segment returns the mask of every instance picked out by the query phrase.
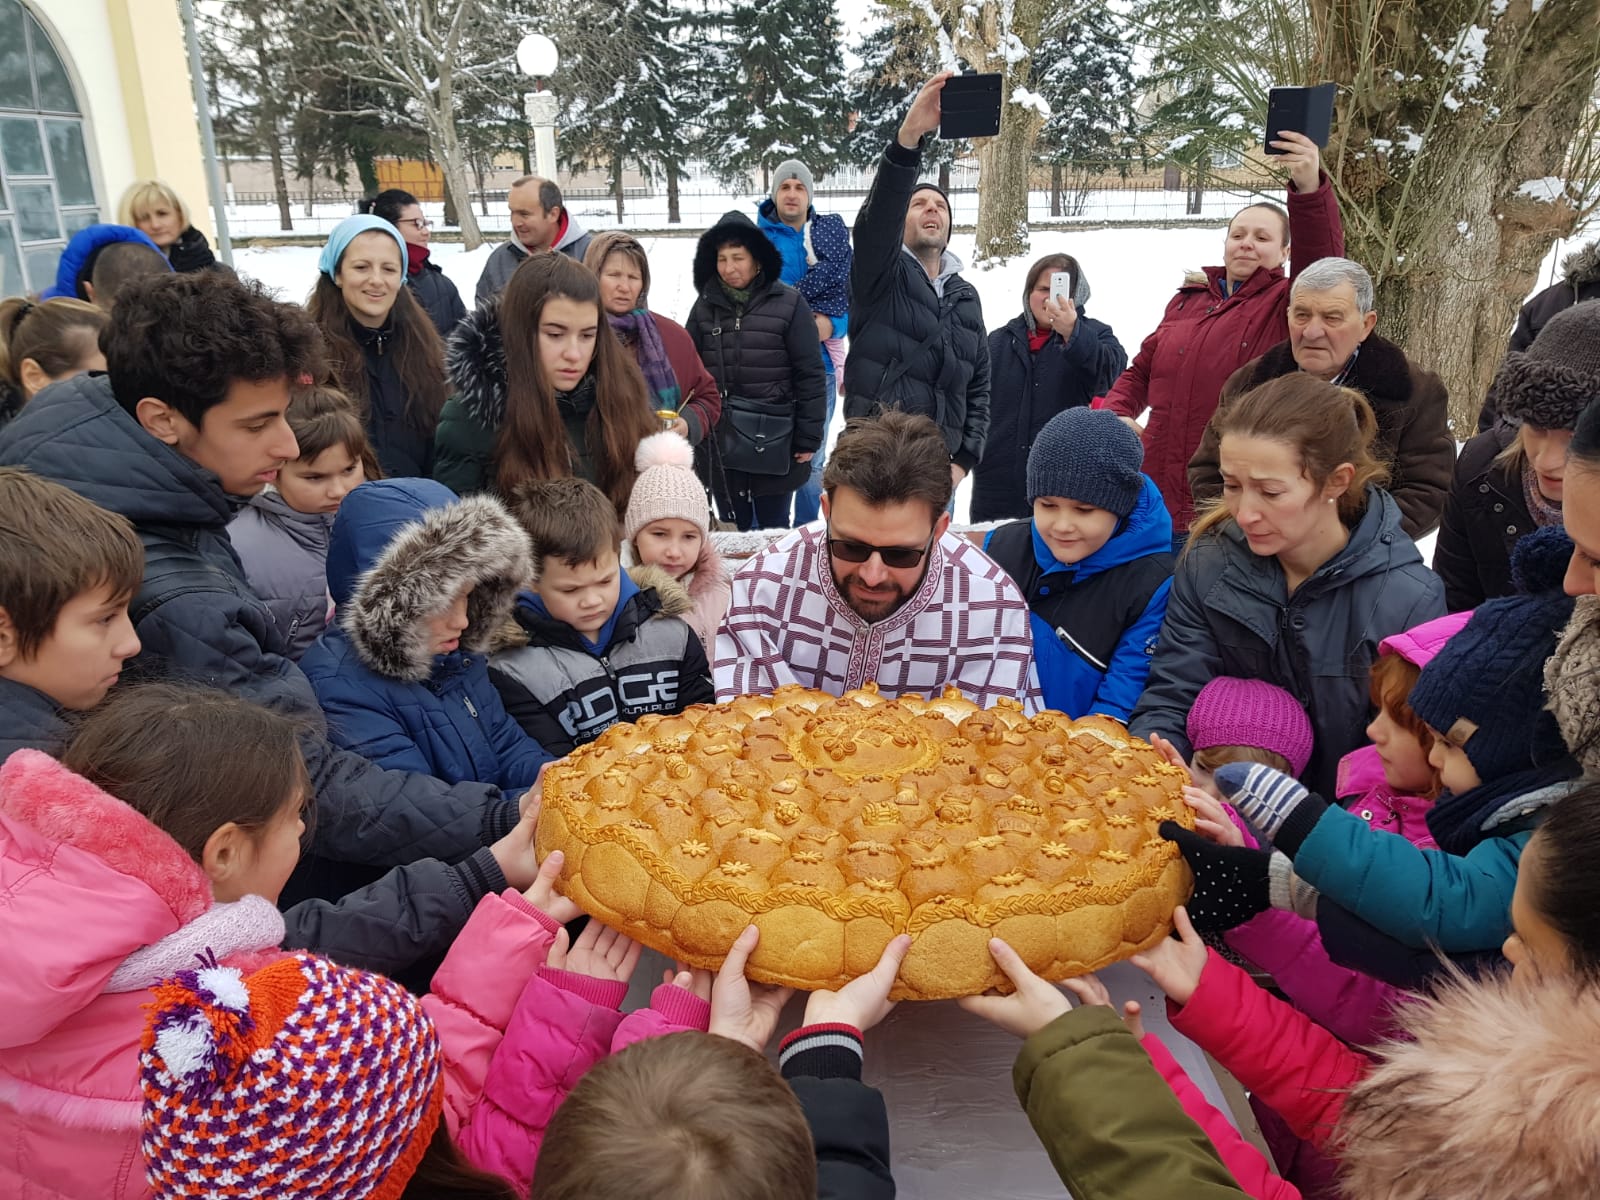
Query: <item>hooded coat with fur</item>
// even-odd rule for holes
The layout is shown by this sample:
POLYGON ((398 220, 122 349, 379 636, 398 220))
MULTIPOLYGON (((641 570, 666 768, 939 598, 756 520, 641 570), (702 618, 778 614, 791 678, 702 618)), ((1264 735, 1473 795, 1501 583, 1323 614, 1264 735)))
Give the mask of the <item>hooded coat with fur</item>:
MULTIPOLYGON (((1582 301, 1600 298, 1600 240, 1588 243, 1562 260, 1562 278, 1529 299, 1522 307, 1508 346, 1508 351, 1525 351, 1531 347, 1545 323, 1560 312, 1582 301)), ((1477 427, 1479 434, 1494 425, 1497 413, 1495 398, 1492 391, 1481 408, 1477 427)))
POLYGON ((524 595, 497 636, 489 675, 513 718, 552 753, 560 757, 597 737, 617 721, 633 721, 647 714, 675 714, 694 704, 716 702, 707 656, 699 637, 683 619, 693 608, 688 592, 662 568, 637 565, 623 577, 616 609, 594 643, 547 613, 533 595, 524 595))
POLYGON ((124 1200, 149 1195, 139 1143, 141 1099, 138 1050, 149 986, 195 964, 195 955, 210 951, 223 963, 251 970, 277 956, 285 924, 272 904, 256 896, 218 906, 205 873, 174 840, 136 811, 37 750, 18 750, 0 768, 0 895, 3 899, 7 964, 0 980, 0 1192, 10 1200, 124 1200))
POLYGON ((428 480, 403 479, 364 483, 345 498, 335 522, 328 560, 328 580, 339 618, 306 654, 302 663, 327 716, 332 739, 384 767, 428 773, 450 781, 477 780, 511 788, 529 787, 550 755, 508 717, 488 677, 486 649, 493 630, 508 612, 517 589, 534 574, 527 536, 497 500, 484 495, 458 500, 446 487, 428 480), (456 651, 432 654, 426 620, 446 608, 467 585, 473 588, 467 607, 468 624, 456 651))
MULTIPOLYGON (((792 453, 813 453, 822 447, 826 414, 826 375, 822 365, 820 343, 810 307, 797 289, 781 282, 782 257, 768 238, 743 213, 731 212, 700 237, 693 260, 693 280, 698 296, 685 324, 706 367, 715 378, 725 406, 717 429, 720 438, 729 418, 729 404, 742 399, 793 406, 792 453), (740 304, 727 294, 717 273, 717 249, 728 243, 742 245, 759 268, 748 299, 740 304)), ((729 489, 767 496, 792 492, 810 476, 810 463, 791 463, 787 474, 756 476, 727 471, 729 489)), ((713 478, 720 493, 723 481, 713 478)))

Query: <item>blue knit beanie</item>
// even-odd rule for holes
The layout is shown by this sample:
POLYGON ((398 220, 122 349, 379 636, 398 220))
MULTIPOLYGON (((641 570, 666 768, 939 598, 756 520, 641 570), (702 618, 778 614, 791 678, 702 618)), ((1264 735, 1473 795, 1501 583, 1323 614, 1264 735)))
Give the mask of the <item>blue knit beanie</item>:
POLYGON ((1561 527, 1548 527, 1521 539, 1513 556, 1513 572, 1525 585, 1540 589, 1533 594, 1504 597, 1481 604, 1467 622, 1423 669, 1407 700, 1412 710, 1421 720, 1462 748, 1485 783, 1560 757, 1565 751, 1558 728, 1546 708, 1543 686, 1544 665, 1573 611, 1574 600, 1559 591, 1559 568, 1570 555, 1570 543, 1561 527), (1564 542, 1566 557, 1558 552, 1564 542))
POLYGON ((406 244, 396 227, 383 219, 370 214, 359 214, 344 219, 333 229, 318 261, 319 271, 333 281, 340 262, 351 241, 360 234, 370 231, 384 232, 393 238, 399 250, 401 275, 405 274, 407 262, 406 244))
POLYGON ((1142 465, 1143 446, 1139 436, 1111 411, 1074 407, 1054 416, 1035 437, 1027 462, 1027 497, 1030 504, 1041 496, 1056 496, 1110 511, 1120 518, 1132 513, 1143 487, 1142 465))

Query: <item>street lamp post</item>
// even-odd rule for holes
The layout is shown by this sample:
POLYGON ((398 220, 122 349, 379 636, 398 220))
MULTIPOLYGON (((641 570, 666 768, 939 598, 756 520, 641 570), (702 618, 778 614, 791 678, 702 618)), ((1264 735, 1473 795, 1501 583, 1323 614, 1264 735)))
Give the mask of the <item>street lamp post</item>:
POLYGON ((517 48, 517 59, 520 71, 533 80, 534 89, 524 94, 526 116, 532 131, 532 144, 535 174, 553 180, 556 174, 555 129, 558 108, 555 96, 545 86, 544 81, 556 71, 559 63, 558 49, 550 38, 540 34, 529 34, 522 39, 517 48))

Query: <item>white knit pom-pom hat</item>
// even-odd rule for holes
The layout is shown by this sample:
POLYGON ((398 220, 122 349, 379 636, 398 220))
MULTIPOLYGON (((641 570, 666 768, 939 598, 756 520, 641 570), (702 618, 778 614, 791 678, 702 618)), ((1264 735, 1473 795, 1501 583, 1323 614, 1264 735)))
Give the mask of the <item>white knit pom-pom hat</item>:
POLYGON ((673 518, 687 521, 699 529, 703 536, 709 536, 709 507, 704 486, 693 470, 693 448, 679 433, 664 431, 642 439, 635 454, 635 466, 639 474, 631 493, 624 521, 625 539, 631 542, 642 528, 658 520, 673 518))

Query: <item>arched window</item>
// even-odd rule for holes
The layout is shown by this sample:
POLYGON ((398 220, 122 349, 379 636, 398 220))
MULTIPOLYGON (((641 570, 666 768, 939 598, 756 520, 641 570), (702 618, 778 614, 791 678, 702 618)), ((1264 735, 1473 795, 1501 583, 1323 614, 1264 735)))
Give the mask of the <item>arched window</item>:
POLYGON ((70 235, 99 219, 96 191, 87 156, 81 109, 62 58, 41 25, 17 0, 0 0, 0 297, 41 290, 53 283, 59 256, 70 235))

